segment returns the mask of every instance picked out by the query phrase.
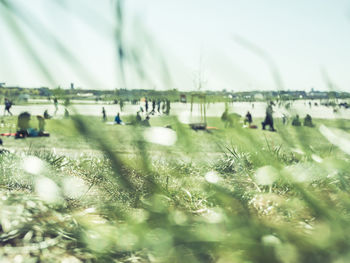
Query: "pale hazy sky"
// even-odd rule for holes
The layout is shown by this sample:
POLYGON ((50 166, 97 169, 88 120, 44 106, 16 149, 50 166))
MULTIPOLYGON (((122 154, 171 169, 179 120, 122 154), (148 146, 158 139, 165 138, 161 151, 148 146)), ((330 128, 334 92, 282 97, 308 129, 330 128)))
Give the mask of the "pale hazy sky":
MULTIPOLYGON (((327 89, 321 71, 322 67, 340 90, 350 91, 350 1, 341 0, 154 0, 125 0, 125 14, 127 21, 125 28, 125 43, 128 54, 132 52, 138 57, 137 67, 128 63, 125 70, 127 88, 151 88, 160 89, 177 88, 181 90, 195 90, 194 82, 200 71, 204 82, 203 89, 218 90, 224 89, 237 91, 257 89, 277 89, 265 60, 237 42, 235 37, 239 36, 268 53, 279 69, 285 89, 327 89), (166 80, 163 59, 168 66, 171 82, 166 80), (140 70, 148 76, 144 80, 139 77, 140 70)), ((115 20, 112 0, 11 0, 18 16, 11 16, 1 5, 0 10, 0 82, 28 87, 39 86, 53 87, 59 85, 67 88, 72 81, 77 87, 103 89, 113 89, 123 85, 119 74, 114 37, 115 20), (39 60, 48 74, 38 67, 39 60)))

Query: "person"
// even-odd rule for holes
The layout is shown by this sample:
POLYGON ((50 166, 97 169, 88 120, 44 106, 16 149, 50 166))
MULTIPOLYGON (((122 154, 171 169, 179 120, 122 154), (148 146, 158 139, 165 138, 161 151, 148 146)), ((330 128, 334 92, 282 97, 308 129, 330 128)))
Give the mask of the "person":
POLYGON ((222 115, 221 118, 221 119, 224 123, 224 127, 226 128, 228 127, 232 128, 233 127, 235 122, 241 117, 235 114, 229 114, 228 104, 226 102, 225 106, 225 110, 222 115))
POLYGON ((161 101, 159 98, 157 101, 157 109, 158 113, 162 113, 160 111, 161 105, 161 101))
POLYGON ((39 136, 43 134, 44 134, 45 126, 45 120, 43 116, 39 115, 37 115, 38 125, 39 130, 38 134, 39 136))
POLYGON ((148 101, 146 97, 145 102, 145 108, 147 114, 148 112, 148 101))
POLYGON ((156 102, 154 98, 152 101, 152 111, 151 111, 154 115, 155 111, 156 102))
POLYGON ((144 119, 146 120, 143 120, 141 124, 143 125, 141 126, 150 127, 150 125, 149 121, 150 117, 148 116, 144 119))
POLYGON ((288 121, 288 119, 287 115, 283 113, 282 118, 283 125, 286 125, 288 121))
POLYGON ((136 117, 136 124, 140 124, 142 121, 142 119, 140 115, 140 113, 138 110, 136 117))
POLYGON ((29 124, 31 117, 30 113, 26 112, 23 112, 18 115, 17 126, 17 130, 15 138, 24 138, 28 136, 28 130, 30 126, 29 124))
POLYGON ((166 115, 168 115, 170 114, 170 100, 167 99, 166 102, 166 113, 165 111, 166 115))
POLYGON ((103 106, 102 111, 103 119, 104 123, 107 119, 105 108, 103 106))
POLYGON ((12 108, 12 103, 9 99, 5 98, 5 108, 4 115, 6 114, 6 110, 12 117, 12 113, 10 111, 11 106, 12 108))
POLYGON ((246 115, 244 121, 245 126, 247 122, 249 125, 249 127, 252 123, 252 116, 250 112, 248 111, 246 115))
POLYGON ((64 102, 64 106, 67 107, 70 105, 70 99, 68 98, 66 98, 64 102))
POLYGON ((120 113, 118 112, 117 116, 115 118, 115 124, 121 125, 122 123, 122 121, 120 117, 120 113))
POLYGON ((299 115, 297 115, 293 118, 292 122, 292 126, 301 126, 301 121, 300 123, 299 115))
POLYGON ((228 124, 228 108, 226 107, 224 112, 223 113, 221 117, 221 119, 224 123, 225 124, 225 128, 227 128, 228 124))
POLYGON ((54 114, 55 116, 58 110, 58 100, 55 96, 53 101, 54 101, 55 110, 54 114))
POLYGON ((314 127, 314 124, 312 122, 312 117, 308 114, 307 114, 304 120, 304 126, 310 127, 314 127))
POLYGON ((268 125, 270 127, 270 131, 275 131, 274 127, 273 116, 273 109, 272 107, 273 103, 272 100, 266 109, 266 115, 265 119, 262 123, 262 129, 265 130, 265 127, 268 125))
POLYGON ((48 110, 45 110, 43 116, 44 114, 44 119, 49 119, 52 117, 48 114, 48 110))
POLYGON ((121 113, 122 112, 124 107, 124 102, 121 98, 119 103, 120 109, 121 113))
POLYGON ((67 108, 65 108, 64 114, 64 118, 69 118, 69 112, 67 108))
POLYGON ((165 113, 166 104, 165 100, 163 100, 162 105, 162 112, 165 113))

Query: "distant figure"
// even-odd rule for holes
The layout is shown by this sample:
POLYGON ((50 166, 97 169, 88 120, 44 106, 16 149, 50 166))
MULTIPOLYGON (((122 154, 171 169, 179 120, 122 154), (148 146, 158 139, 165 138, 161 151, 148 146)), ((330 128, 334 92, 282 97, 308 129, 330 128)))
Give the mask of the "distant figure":
POLYGON ((262 122, 262 129, 265 130, 265 128, 267 125, 270 126, 270 131, 275 131, 274 127, 273 118, 273 107, 272 109, 273 102, 271 101, 266 110, 266 116, 264 122, 262 122))
POLYGON ((55 110, 54 115, 56 115, 58 110, 58 100, 55 96, 54 98, 54 102, 55 110))
POLYGON ((228 108, 226 107, 224 112, 223 113, 221 117, 221 119, 224 123, 225 128, 227 128, 229 126, 228 123, 228 108))
POLYGON ((299 115, 297 115, 293 118, 292 122, 292 126, 301 126, 301 121, 300 123, 299 115))
POLYGON ((64 106, 67 107, 70 105, 70 99, 68 98, 66 98, 64 102, 64 106))
POLYGON ((52 117, 48 114, 48 110, 45 110, 43 115, 44 115, 45 120, 46 119, 50 119, 52 117))
POLYGON ((69 118, 69 112, 67 108, 65 108, 64 114, 64 118, 69 118))
POLYGON ((122 123, 122 121, 120 117, 120 113, 118 111, 117 117, 116 115, 114 122, 115 120, 115 124, 121 125, 122 123))
POLYGON ((5 98, 5 108, 4 115, 6 114, 6 110, 12 117, 12 113, 10 111, 11 106, 12 108, 12 103, 9 99, 5 98))
POLYGON ((17 127, 17 131, 15 139, 16 138, 24 138, 28 136, 28 130, 30 126, 29 124, 31 117, 30 113, 26 112, 23 112, 18 115, 17 127))
POLYGON ((146 97, 145 102, 145 108, 147 114, 148 111, 148 101, 146 97))
POLYGON ((162 112, 165 113, 166 105, 165 101, 163 100, 162 108, 162 112))
POLYGON ((119 103, 120 107, 120 111, 122 112, 124 107, 124 102, 121 98, 119 103))
POLYGON ((141 124, 143 125, 141 126, 150 127, 150 125, 149 121, 150 117, 148 116, 144 119, 146 120, 143 120, 141 124))
POLYGON ((102 111, 103 119, 104 123, 107 119, 105 108, 103 106, 102 111))
POLYGON ((286 125, 288 121, 288 119, 286 114, 283 114, 282 117, 282 121, 283 125, 286 125))
POLYGON ((170 100, 167 99, 166 102, 166 110, 165 114, 168 115, 170 114, 170 100))
POLYGON ((140 115, 140 113, 138 110, 136 117, 136 123, 139 124, 142 122, 142 119, 140 115))
POLYGON ((45 127, 45 120, 43 116, 39 115, 37 115, 39 135, 42 135, 44 133, 45 127))
POLYGON ((156 103, 155 99, 153 100, 152 101, 152 111, 150 111, 154 114, 155 113, 155 109, 156 103))
POLYGON ((159 98, 157 101, 157 110, 159 114, 160 112, 161 105, 161 101, 159 98))
POLYGON ((246 115, 244 120, 244 124, 248 123, 249 125, 249 127, 252 123, 252 116, 250 112, 248 111, 246 115))
POLYGON ((237 115, 233 114, 229 114, 228 110, 228 106, 229 105, 225 104, 225 110, 222 115, 221 118, 221 119, 224 123, 224 127, 226 128, 228 127, 232 128, 234 125, 235 120, 239 119, 239 117, 237 115))
POLYGON ((312 117, 308 114, 307 114, 304 120, 304 126, 310 127, 314 127, 314 124, 312 122, 312 117))
POLYGON ((310 100, 309 102, 309 108, 313 107, 312 106, 312 104, 310 100))

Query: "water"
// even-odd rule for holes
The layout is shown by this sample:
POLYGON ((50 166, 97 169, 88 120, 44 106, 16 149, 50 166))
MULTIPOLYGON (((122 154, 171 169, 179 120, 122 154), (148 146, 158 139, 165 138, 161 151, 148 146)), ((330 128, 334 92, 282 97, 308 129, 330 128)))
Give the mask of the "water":
MULTIPOLYGON (((274 118, 280 118, 284 113, 288 116, 299 114, 302 119, 306 114, 310 114, 313 118, 334 119, 341 118, 346 119, 350 119, 350 109, 340 109, 335 113, 333 112, 333 108, 324 106, 313 106, 310 108, 307 101, 300 100, 293 103, 292 108, 288 111, 283 107, 274 106, 274 118)), ((98 103, 92 101, 84 104, 74 104, 73 106, 77 113, 90 116, 102 116, 102 107, 104 107, 108 116, 114 116, 121 110, 119 105, 103 103, 102 102, 98 103)), ((175 115, 179 117, 180 120, 186 123, 200 121, 200 108, 199 104, 194 104, 192 114, 190 102, 186 104, 180 103, 171 103, 171 115, 175 115)), ((254 118, 262 118, 265 116, 266 102, 254 102, 254 108, 250 102, 236 102, 229 105, 229 111, 242 115, 243 117, 249 110, 254 118)), ((13 105, 11 111, 15 116, 24 111, 28 111, 33 115, 42 115, 46 109, 50 115, 54 115, 55 109, 54 104, 32 104, 30 105, 13 105)), ((207 106, 207 117, 220 117, 225 109, 225 103, 213 103, 208 105, 207 106)), ((122 116, 136 114, 136 112, 140 110, 140 105, 125 104, 123 111, 121 114, 122 116)), ((59 105, 58 109, 57 116, 63 116, 64 112, 64 106, 59 105)), ((151 108, 151 103, 148 107, 151 108)))

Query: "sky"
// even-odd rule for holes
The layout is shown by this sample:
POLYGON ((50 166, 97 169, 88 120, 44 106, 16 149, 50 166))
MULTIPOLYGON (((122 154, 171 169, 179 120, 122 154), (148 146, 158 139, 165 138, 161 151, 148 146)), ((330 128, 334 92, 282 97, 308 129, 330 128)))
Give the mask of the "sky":
POLYGON ((0 6, 0 83, 5 82, 7 86, 37 87, 44 86, 52 88, 59 86, 67 89, 72 82, 77 87, 88 89, 113 89, 117 88, 162 90, 175 88, 181 90, 211 90, 247 91, 252 90, 274 90, 280 88, 287 90, 328 90, 327 80, 333 83, 332 88, 350 92, 350 1, 340 0, 215 0, 124 0, 124 20, 123 27, 117 22, 115 14, 115 0, 30 0, 10 0, 10 9, 0 6), (122 27, 122 38, 125 57, 122 72, 118 58, 115 32, 122 27), (281 80, 281 84, 277 86, 275 79, 276 73, 281 80))

